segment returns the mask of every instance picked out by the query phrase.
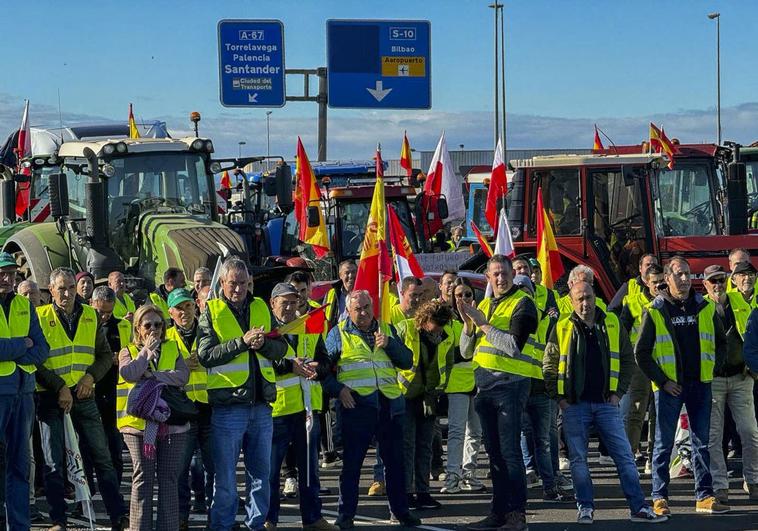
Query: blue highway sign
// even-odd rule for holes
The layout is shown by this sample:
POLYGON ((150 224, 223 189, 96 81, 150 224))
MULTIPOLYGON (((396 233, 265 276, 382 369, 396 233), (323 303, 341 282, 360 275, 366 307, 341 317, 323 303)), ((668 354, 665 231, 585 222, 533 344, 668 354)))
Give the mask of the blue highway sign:
POLYGON ((327 67, 329 108, 342 108, 427 109, 431 108, 431 30, 429 21, 387 20, 327 20, 327 67))
POLYGON ((278 20, 220 20, 218 25, 219 74, 220 96, 221 104, 228 107, 280 107, 285 104, 286 94, 285 75, 284 30, 282 22, 278 20))

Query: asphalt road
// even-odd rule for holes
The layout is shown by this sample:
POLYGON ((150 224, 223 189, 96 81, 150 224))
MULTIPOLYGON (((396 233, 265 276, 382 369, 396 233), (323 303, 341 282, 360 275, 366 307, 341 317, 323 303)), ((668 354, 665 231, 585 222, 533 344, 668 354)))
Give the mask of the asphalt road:
MULTIPOLYGON (((704 515, 695 513, 693 492, 694 484, 692 479, 672 480, 670 504, 674 517, 657 529, 696 531, 737 531, 758 530, 758 502, 750 501, 741 488, 742 484, 739 461, 729 464, 737 470, 730 484, 730 503, 733 511, 724 515, 704 515)), ((490 492, 461 493, 450 495, 438 493, 443 483, 434 480, 431 484, 433 496, 444 505, 440 510, 417 511, 423 522, 422 528, 429 531, 462 529, 468 524, 486 516, 490 507, 490 492)), ((603 531, 627 531, 647 526, 630 522, 628 509, 614 467, 594 463, 597 453, 591 453, 591 468, 595 489, 596 512, 594 528, 603 531)), ((586 529, 576 523, 576 508, 574 503, 542 502, 542 489, 537 487, 529 490, 528 517, 529 529, 533 531, 558 531, 586 529)), ((358 515, 355 521, 358 527, 370 528, 374 531, 397 530, 398 526, 388 524, 389 512, 386 497, 367 497, 374 457, 372 449, 364 464, 358 515)), ((331 493, 322 497, 324 516, 332 522, 337 513, 339 467, 321 471, 322 485, 330 489, 331 493)), ((287 499, 282 502, 280 529, 295 529, 301 527, 297 499, 287 499)), ((100 496, 95 495, 95 506, 101 530, 108 522, 100 496)), ((190 529, 204 530, 208 519, 203 515, 191 514, 190 529)), ((130 466, 126 457, 125 481, 121 488, 128 502, 130 466)), ((81 518, 70 518, 69 529, 89 529, 81 518)), ((643 490, 648 496, 650 491, 650 477, 642 475, 643 490)), ((480 454, 480 476, 486 474, 486 456, 480 454)), ((44 510, 45 502, 41 499, 37 505, 44 510)), ((34 526, 35 530, 46 529, 46 526, 34 526)), ((237 518, 241 523, 243 514, 241 510, 237 518)), ((491 484, 489 480, 483 480, 489 489, 491 484)), ((241 463, 238 472, 242 479, 241 463)))

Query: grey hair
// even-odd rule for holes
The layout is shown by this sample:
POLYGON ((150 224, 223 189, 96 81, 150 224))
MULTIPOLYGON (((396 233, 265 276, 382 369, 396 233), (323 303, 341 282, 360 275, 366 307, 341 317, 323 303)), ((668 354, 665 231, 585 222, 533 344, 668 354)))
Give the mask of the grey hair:
POLYGON ((91 298, 92 302, 98 301, 107 302, 115 302, 116 298, 116 294, 110 287, 106 286, 98 286, 93 292, 91 298))
POLYGON ((223 263, 220 269, 219 278, 226 279, 227 275, 232 271, 243 271, 249 274, 247 266, 245 262, 241 259, 233 256, 226 259, 223 263))
POLYGON ((348 294, 348 303, 353 301, 359 299, 359 297, 364 295, 370 299, 368 300, 373 300, 368 290, 354 290, 348 294))
POLYGON ((75 279, 75 273, 71 268, 67 267, 58 267, 53 270, 50 274, 49 279, 49 284, 52 285, 54 284, 58 277, 65 276, 69 276, 73 279, 75 279))
POLYGON ((205 267, 200 267, 195 270, 195 271, 193 276, 198 274, 199 273, 205 275, 211 276, 211 272, 209 268, 205 267))
POLYGON ((567 284, 570 286, 574 284, 579 276, 582 275, 588 276, 591 280, 587 281, 591 284, 594 279, 594 271, 589 267, 583 264, 579 264, 573 268, 570 272, 568 277, 567 284))
POLYGON ((17 291, 20 291, 22 287, 28 287, 33 290, 36 289, 38 290, 39 288, 36 282, 30 279, 27 279, 21 282, 20 282, 17 288, 17 291))

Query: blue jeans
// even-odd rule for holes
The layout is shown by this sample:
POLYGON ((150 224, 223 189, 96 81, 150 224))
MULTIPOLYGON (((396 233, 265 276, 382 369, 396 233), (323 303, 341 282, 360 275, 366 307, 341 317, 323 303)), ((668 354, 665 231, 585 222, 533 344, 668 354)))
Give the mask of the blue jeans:
POLYGON ((668 499, 669 468, 676 430, 682 406, 685 405, 688 413, 692 456, 691 460, 694 468, 696 499, 700 500, 713 495, 712 478, 710 471, 710 456, 708 448, 712 400, 710 383, 702 383, 698 381, 683 383, 681 396, 675 397, 661 390, 655 391, 656 417, 656 437, 652 462, 652 499, 668 499))
POLYGON ((343 467, 339 480, 340 489, 339 506, 339 514, 341 518, 353 518, 357 512, 359 483, 362 465, 372 439, 376 436, 377 450, 383 461, 386 481, 386 489, 391 511, 397 517, 405 517, 409 512, 405 488, 403 433, 404 414, 391 415, 391 401, 381 395, 379 399, 379 409, 357 401, 356 407, 351 409, 341 408, 341 434, 343 445, 343 467))
POLYGON ((210 410, 208 404, 199 404, 200 414, 197 420, 192 422, 188 434, 188 442, 185 455, 180 470, 178 484, 178 497, 180 520, 187 521, 189 517, 191 501, 190 476, 192 463, 195 450, 199 448, 202 457, 201 462, 204 469, 203 491, 206 496, 206 506, 210 505, 213 489, 214 462, 211 453, 211 437, 210 410))
POLYGON ((31 528, 29 506, 30 441, 34 417, 34 401, 32 393, 24 393, 16 395, 0 395, 0 439, 4 444, 4 457, 5 473, 1 479, 5 493, 5 506, 8 529, 12 531, 25 531, 31 528))
POLYGON ((490 469, 493 486, 493 495, 490 513, 503 519, 507 513, 514 512, 524 513, 526 509, 527 492, 525 470, 520 444, 522 417, 529 396, 530 382, 527 378, 499 385, 478 393, 475 399, 475 408, 480 417, 485 447, 490 458, 490 469))
POLYGON ((381 451, 380 453, 378 442, 375 444, 376 454, 375 463, 372 468, 373 472, 373 481, 378 482, 384 482, 385 480, 384 464, 381 457, 381 451))
POLYGON ((238 505, 236 467, 241 451, 244 450, 246 493, 246 525, 252 529, 262 528, 268 511, 270 492, 269 488, 270 460, 273 428, 272 424, 271 407, 263 402, 253 405, 248 404, 213 406, 211 421, 211 449, 215 470, 215 480, 210 515, 211 529, 228 531, 234 526, 238 505))
MULTIPOLYGON (((126 513, 117 478, 116 470, 113 465, 105 433, 95 399, 91 398, 79 400, 73 392, 73 404, 70 413, 73 424, 80 441, 80 450, 89 453, 98 481, 98 486, 111 521, 115 526, 126 513)), ((67 520, 66 513, 67 505, 64 498, 65 461, 63 410, 59 407, 57 394, 49 391, 39 392, 39 405, 38 414, 42 443, 45 459, 45 489, 47 500, 50 506, 50 519, 55 523, 65 524, 67 520)))
POLYGON ((632 513, 636 513, 643 508, 646 504, 633 454, 624 430, 619 408, 608 403, 581 402, 567 406, 563 411, 563 428, 569 450, 570 467, 578 508, 594 508, 593 487, 587 460, 590 428, 594 426, 607 449, 617 468, 622 490, 632 513))
POLYGON ((318 473, 318 465, 320 426, 318 416, 314 414, 313 427, 308 435, 305 424, 306 420, 305 411, 297 413, 273 418, 273 437, 271 457, 269 488, 272 494, 266 520, 278 524, 280 507, 279 488, 281 467, 291 442, 294 449, 297 463, 299 498, 301 521, 304 526, 312 524, 321 518, 321 503, 319 498, 320 484, 318 473), (310 472, 308 478, 308 468, 310 472))
POLYGON ((523 419, 524 435, 521 439, 521 445, 524 456, 524 463, 527 469, 536 468, 543 483, 543 490, 548 490, 553 488, 555 484, 555 476, 559 469, 557 465, 558 457, 556 414, 556 403, 543 393, 529 396, 523 419), (533 441, 531 460, 527 458, 530 448, 528 443, 533 441), (553 444, 553 434, 555 434, 555 444, 553 444))

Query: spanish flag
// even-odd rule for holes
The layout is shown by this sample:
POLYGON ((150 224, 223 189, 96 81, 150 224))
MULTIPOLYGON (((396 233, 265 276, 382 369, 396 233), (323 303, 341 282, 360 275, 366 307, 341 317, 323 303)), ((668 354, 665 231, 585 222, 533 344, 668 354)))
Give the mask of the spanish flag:
POLYGON ((594 132, 593 153, 599 152, 604 150, 605 149, 602 143, 601 139, 599 135, 599 131, 597 125, 594 126, 595 131, 594 132))
POLYGON ((405 130, 403 140, 400 158, 400 163, 401 167, 405 169, 408 177, 412 176, 412 162, 411 149, 410 144, 405 130))
POLYGON ((552 289, 556 280, 560 278, 564 273, 564 269, 559 251, 553 234, 551 222, 549 215, 543 205, 541 186, 537 193, 537 259, 540 264, 542 272, 542 284, 547 288, 552 289))
POLYGON ((229 190, 232 188, 230 175, 229 174, 228 170, 225 170, 222 175, 220 181, 220 186, 222 190, 229 190))
POLYGON ((129 107, 128 123, 129 129, 129 138, 135 139, 140 138, 140 135, 134 118, 132 105, 130 102, 129 107))
POLYGON ((298 136, 296 158, 296 183, 294 193, 295 214, 299 227, 299 233, 298 237, 303 243, 311 245, 317 258, 325 256, 329 251, 329 242, 323 212, 321 206, 321 193, 314 173, 300 138, 298 136), (309 226, 309 212, 317 213, 319 225, 309 226))
POLYGON ((470 225, 479 243, 482 250, 487 258, 491 258, 493 255, 493 251, 491 247, 480 231, 476 224, 471 219, 470 225))
POLYGON ((374 308, 374 315, 380 322, 389 322, 390 318, 389 295, 389 281, 392 275, 392 266, 387 245, 386 222, 386 207, 384 195, 383 168, 380 149, 376 151, 376 182, 360 257, 354 290, 367 290, 371 296, 374 308))
POLYGON ((650 146, 653 151, 657 153, 665 153, 669 160, 668 168, 673 170, 674 164, 674 157, 677 152, 677 148, 668 138, 662 128, 660 129, 651 122, 650 125, 650 131, 649 135, 650 141, 650 146))
POLYGON ((327 304, 314 309, 292 321, 279 327, 271 332, 279 335, 323 334, 326 318, 326 310, 329 305, 327 304))

